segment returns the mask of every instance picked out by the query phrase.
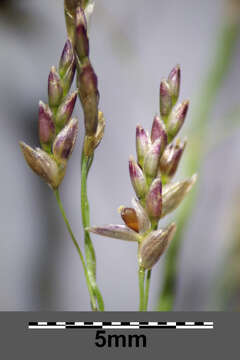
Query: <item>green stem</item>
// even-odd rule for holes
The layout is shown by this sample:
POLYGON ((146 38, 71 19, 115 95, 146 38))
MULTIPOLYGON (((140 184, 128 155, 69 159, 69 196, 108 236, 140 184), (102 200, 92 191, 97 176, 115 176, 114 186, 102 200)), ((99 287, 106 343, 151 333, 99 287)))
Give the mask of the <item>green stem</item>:
MULTIPOLYGON (((205 150, 205 143, 202 139, 206 137, 208 122, 212 110, 215 103, 216 97, 230 66, 236 46, 239 33, 239 23, 226 22, 222 28, 219 34, 216 51, 214 57, 212 65, 209 70, 198 97, 198 103, 195 108, 191 132, 189 136, 189 148, 194 149, 186 153, 185 162, 185 174, 190 175, 198 169, 204 156, 205 150)), ((195 191, 192 191, 181 206, 177 221, 177 231, 172 243, 167 252, 165 272, 162 292, 159 298, 158 307, 158 311, 168 311, 172 309, 174 304, 176 286, 177 264, 179 251, 183 237, 184 230, 195 203, 195 191)))
POLYGON ((89 161, 89 157, 87 157, 83 154, 82 153, 82 157, 81 180, 81 199, 82 221, 84 230, 85 246, 86 258, 88 270, 91 275, 92 278, 95 278, 96 274, 96 260, 95 253, 91 239, 88 231, 84 229, 90 225, 89 204, 87 194, 87 177, 89 169, 88 165, 89 161))
MULTIPOLYGON (((145 286, 144 303, 144 309, 146 312, 148 307, 149 293, 150 285, 152 269, 151 269, 147 271, 147 274, 145 282, 145 286)), ((158 226, 158 221, 152 221, 151 226, 151 230, 153 231, 157 230, 158 226)))
POLYGON ((146 312, 148 307, 149 291, 150 286, 151 274, 152 270, 151 269, 147 271, 146 281, 145 282, 145 286, 144 303, 144 309, 146 312))
POLYGON ((100 291, 96 283, 96 258, 94 248, 91 240, 90 235, 86 228, 90 226, 90 221, 89 204, 87 194, 87 179, 88 173, 92 164, 93 156, 87 157, 82 151, 81 166, 81 200, 82 222, 84 230, 84 237, 86 260, 88 273, 92 289, 97 300, 100 311, 104 311, 104 304, 102 296, 100 291))
POLYGON ((139 311, 143 311, 145 310, 144 305, 144 287, 145 273, 145 269, 141 267, 140 266, 138 271, 139 283, 139 311))
POLYGON ((84 258, 78 243, 73 233, 67 217, 60 198, 60 194, 58 189, 54 191, 59 208, 64 220, 68 231, 75 247, 79 255, 83 267, 86 280, 89 293, 91 301, 92 310, 97 311, 97 308, 95 299, 93 291, 88 274, 88 273, 84 259, 84 258))

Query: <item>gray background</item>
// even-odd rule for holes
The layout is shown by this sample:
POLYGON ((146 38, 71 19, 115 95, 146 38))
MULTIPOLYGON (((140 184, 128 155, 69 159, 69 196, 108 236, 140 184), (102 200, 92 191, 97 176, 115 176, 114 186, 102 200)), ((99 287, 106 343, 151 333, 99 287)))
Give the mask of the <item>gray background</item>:
MULTIPOLYGON (((8 1, 12 8, 0 8, 0 79, 1 83, 0 110, 1 129, 0 134, 1 165, 0 212, 0 310, 89 310, 89 300, 80 262, 62 221, 52 193, 48 187, 28 169, 19 150, 18 141, 23 140, 33 146, 38 145, 37 134, 37 116, 39 99, 47 102, 47 78, 50 66, 57 63, 66 38, 62 0, 24 0, 20 2, 8 1)), ((129 205, 133 194, 128 173, 128 158, 130 154, 135 155, 135 129, 137 122, 149 129, 154 115, 158 110, 159 81, 178 63, 182 66, 182 83, 180 99, 190 98, 192 103, 196 103, 198 91, 211 60, 224 10, 224 2, 220 0, 175 0, 147 1, 139 0, 125 1, 97 0, 90 32, 91 58, 98 76, 101 99, 100 103, 106 117, 107 125, 104 140, 96 153, 95 160, 89 178, 89 194, 92 224, 119 223, 120 219, 117 209, 120 204, 129 205)), ((234 134, 208 151, 203 166, 199 169, 198 200, 189 222, 180 256, 176 304, 175 310, 215 310, 219 305, 213 295, 219 276, 224 271, 223 260, 231 238, 233 210, 238 205, 240 177, 239 148, 240 131, 236 130, 234 134)), ((138 300, 136 245, 110 239, 93 236, 97 257, 98 278, 104 297, 107 310, 137 310, 138 300)), ((76 111, 80 124, 79 137, 61 188, 62 199, 74 231, 82 243, 82 234, 80 206, 80 153, 83 136, 83 116, 78 102, 76 111)), ((209 132, 202 140, 208 146, 219 134, 227 131, 228 124, 226 113, 239 102, 239 61, 240 49, 239 44, 230 71, 218 97, 216 105, 209 122, 209 132)), ((164 257, 154 269, 151 287, 150 308, 154 308, 160 288, 164 262, 164 257)), ((187 135, 192 113, 191 107, 182 135, 187 135)), ((178 173, 176 178, 181 178, 184 174, 178 173)))

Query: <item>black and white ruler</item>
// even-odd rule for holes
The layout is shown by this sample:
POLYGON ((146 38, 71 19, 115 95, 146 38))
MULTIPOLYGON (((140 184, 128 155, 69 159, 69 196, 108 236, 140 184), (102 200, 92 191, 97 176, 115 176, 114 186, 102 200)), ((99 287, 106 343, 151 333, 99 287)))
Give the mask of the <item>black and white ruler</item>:
POLYGON ((187 322, 189 321, 181 322, 157 322, 153 321, 145 322, 139 321, 141 322, 98 322, 100 321, 86 322, 77 321, 73 322, 60 322, 62 321, 52 322, 37 321, 35 322, 28 322, 28 329, 95 329, 93 330, 102 329, 120 329, 124 330, 126 329, 130 330, 143 329, 213 329, 215 324, 211 321, 195 322, 187 322))

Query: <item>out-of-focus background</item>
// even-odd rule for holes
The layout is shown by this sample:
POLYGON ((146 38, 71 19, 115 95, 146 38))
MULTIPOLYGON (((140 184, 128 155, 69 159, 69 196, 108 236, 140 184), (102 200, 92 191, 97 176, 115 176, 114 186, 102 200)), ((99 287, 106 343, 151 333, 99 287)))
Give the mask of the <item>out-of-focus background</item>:
MULTIPOLYGON (((167 76, 172 67, 179 63, 182 70, 181 100, 190 99, 191 107, 181 135, 190 137, 185 159, 197 159, 195 165, 184 162, 175 179, 181 179, 193 169, 199 173, 196 195, 184 233, 177 265, 176 310, 208 310, 239 309, 240 303, 240 119, 240 35, 238 23, 240 16, 240 1, 206 0, 199 1, 183 0, 139 0, 125 1, 97 0, 91 21, 90 38, 91 58, 98 76, 101 99, 100 104, 107 122, 104 139, 97 151, 88 184, 92 224, 119 223, 120 219, 117 209, 120 204, 129 205, 133 194, 128 172, 128 156, 135 153, 135 128, 138 123, 149 129, 154 115, 158 110, 160 80, 167 76)), ((22 140, 33 146, 38 146, 37 128, 38 100, 47 101, 47 79, 50 66, 58 62, 66 37, 62 0, 0 0, 0 148, 1 152, 0 223, 0 310, 89 310, 89 299, 81 264, 64 225, 53 194, 43 181, 29 170, 20 151, 17 141, 22 140)), ((92 238, 96 249, 98 281, 105 300, 106 310, 138 310, 138 292, 136 244, 96 236, 92 238)), ((83 245, 80 206, 80 154, 84 130, 82 112, 78 101, 75 113, 80 122, 79 137, 60 190, 65 208, 79 241, 83 245)), ((165 257, 154 267, 150 293, 150 310, 155 309, 160 295, 165 257)), ((171 217, 176 218, 178 211, 171 217)))

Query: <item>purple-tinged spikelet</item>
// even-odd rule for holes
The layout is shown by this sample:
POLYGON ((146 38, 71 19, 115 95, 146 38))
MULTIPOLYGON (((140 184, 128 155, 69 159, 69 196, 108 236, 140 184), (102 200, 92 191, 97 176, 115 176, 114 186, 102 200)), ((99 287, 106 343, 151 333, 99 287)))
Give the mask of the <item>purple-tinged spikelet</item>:
POLYGON ((83 108, 84 114, 84 118, 86 135, 90 136, 95 134, 97 129, 98 123, 98 105, 99 101, 98 82, 97 77, 91 64, 88 61, 82 69, 78 77, 78 83, 79 95, 81 103, 83 108))
POLYGON ((129 162, 129 171, 132 184, 136 194, 139 199, 141 199, 145 197, 147 190, 147 185, 145 177, 141 168, 140 167, 133 158, 134 157, 130 157, 129 162))
POLYGON ((72 43, 69 39, 66 42, 62 52, 60 60, 58 69, 60 77, 64 77, 64 76, 67 72, 74 62, 74 53, 72 43))
POLYGON ((59 75, 54 66, 52 66, 52 67, 49 74, 48 81, 48 90, 49 106, 52 108, 59 106, 61 102, 63 94, 63 88, 61 84, 61 80, 59 75))
POLYGON ((55 126, 53 120, 53 115, 48 105, 40 101, 39 104, 38 128, 39 134, 39 139, 43 149, 47 151, 47 152, 51 152, 51 148, 52 144, 55 134, 55 126))
POLYGON ((166 148, 161 158, 160 163, 160 172, 168 177, 172 177, 176 172, 177 169, 184 150, 186 145, 186 140, 182 142, 178 142, 174 145, 175 144, 169 144, 166 148))
POLYGON ((181 66, 177 65, 171 71, 168 77, 168 83, 169 85, 172 98, 172 103, 174 106, 177 101, 179 96, 180 88, 181 74, 180 67, 181 66))
POLYGON ((157 139, 150 147, 145 157, 144 162, 143 170, 145 175, 146 175, 148 183, 152 183, 151 182, 157 175, 162 146, 162 141, 161 139, 157 139))
POLYGON ((151 269, 157 262, 162 254, 163 254, 174 235, 176 229, 176 225, 172 222, 167 228, 154 231, 149 234, 143 241, 140 246, 139 257, 139 264, 146 269, 151 269))
POLYGON ((154 118, 151 131, 151 141, 154 142, 158 139, 161 139, 162 148, 161 149, 161 153, 165 148, 166 146, 168 141, 166 129, 164 122, 160 119, 160 117, 156 115, 154 118))
POLYGON ((144 159, 147 152, 150 144, 149 137, 145 130, 139 125, 136 128, 136 149, 138 162, 141 167, 143 167, 144 159))
POLYGON ((163 187, 162 198, 162 213, 161 217, 165 216, 176 209, 191 189, 195 183, 197 179, 197 175, 195 173, 192 177, 186 180, 174 183, 171 183, 163 187))
POLYGON ((53 154, 55 158, 59 163, 66 164, 69 158, 70 157, 74 147, 77 135, 78 129, 78 121, 76 118, 72 118, 68 123, 60 132, 57 136, 54 142, 53 147, 53 154))
POLYGON ((136 231, 133 230, 124 225, 114 225, 110 224, 105 226, 99 227, 89 227, 84 230, 86 230, 93 233, 107 237, 108 237, 125 240, 130 241, 137 241, 139 240, 139 236, 136 231))
POLYGON ((85 15, 83 9, 80 8, 82 7, 77 7, 76 12, 76 28, 75 41, 75 45, 76 53, 80 61, 81 62, 84 58, 89 56, 89 42, 87 34, 87 25, 85 15))
POLYGON ((47 153, 39 148, 35 149, 32 148, 23 142, 20 142, 20 146, 23 153, 25 159, 29 166, 34 172, 45 180, 54 190, 58 188, 64 176, 65 172, 65 167, 59 167, 54 159, 47 153))
POLYGON ((188 111, 189 105, 189 101, 187 100, 185 100, 177 106, 176 107, 170 114, 167 129, 170 142, 176 135, 177 135, 181 128, 184 122, 188 111))
POLYGON ((71 117, 76 101, 77 95, 77 91, 74 91, 73 93, 66 97, 62 103, 59 107, 56 114, 55 119, 57 128, 60 130, 67 124, 71 117))
POLYGON ((171 94, 170 87, 167 81, 168 80, 162 80, 160 84, 160 114, 165 122, 172 108, 172 99, 171 94))
POLYGON ((162 185, 160 177, 153 180, 153 181, 146 197, 146 209, 149 216, 151 220, 157 221, 159 220, 161 216, 162 206, 162 185))

